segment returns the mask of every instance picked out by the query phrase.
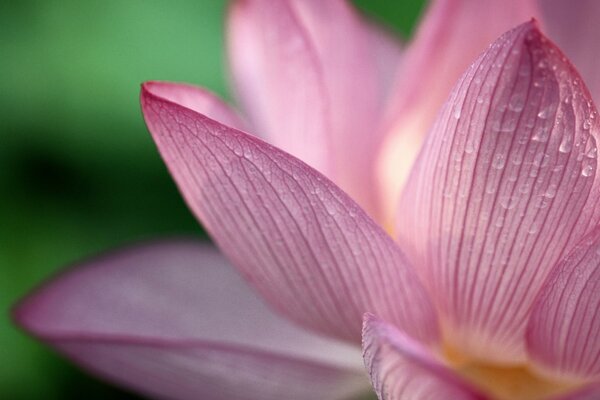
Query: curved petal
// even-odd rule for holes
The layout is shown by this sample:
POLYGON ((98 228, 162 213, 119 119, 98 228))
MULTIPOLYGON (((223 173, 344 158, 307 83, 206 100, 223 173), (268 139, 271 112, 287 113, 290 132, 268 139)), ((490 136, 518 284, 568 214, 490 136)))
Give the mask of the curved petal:
POLYGON ((424 348, 393 327, 370 314, 366 314, 364 319, 363 338, 363 355, 366 367, 370 375, 372 384, 380 400, 401 400, 405 399, 418 400, 450 399, 455 400, 471 400, 484 398, 464 383, 424 348))
POLYGON ((430 129, 440 108, 443 104, 455 83, 472 61, 493 41, 506 31, 536 15, 537 11, 533 0, 435 0, 416 34, 415 40, 406 50, 397 82, 394 91, 395 95, 388 110, 385 141, 378 159, 378 177, 381 187, 384 212, 390 224, 393 219, 400 193, 426 134, 430 129))
POLYGON ((532 309, 527 332, 527 342, 529 356, 542 372, 558 378, 580 380, 600 379, 600 229, 597 229, 570 254, 555 267, 542 287, 532 309))
POLYGON ((164 97, 168 97, 179 104, 183 106, 191 109, 232 128, 248 131, 246 125, 235 111, 215 94, 203 88, 186 84, 176 84, 168 82, 152 81, 144 84, 152 87, 152 90, 164 97))
POLYGON ((269 142, 301 159, 333 180, 345 190, 371 214, 375 215, 376 191, 372 190, 374 154, 379 144, 379 137, 376 130, 382 103, 378 58, 380 47, 372 46, 373 32, 343 0, 330 0, 325 2, 317 0, 247 0, 233 2, 228 25, 228 44, 234 84, 242 105, 255 127, 269 142))
POLYGON ((16 318, 23 327, 93 372, 118 383, 156 397, 183 399, 276 399, 285 398, 310 399, 319 398, 336 399, 365 389, 366 380, 362 377, 358 352, 348 346, 322 338, 296 327, 269 310, 212 246, 191 241, 174 241, 137 246, 87 262, 52 281, 22 302, 16 310, 16 318))
POLYGON ((600 51, 600 25, 598 21, 600 17, 600 2, 593 0, 580 0, 575 4, 568 0, 538 0, 541 10, 543 25, 548 34, 561 48, 578 69, 591 92, 597 105, 600 101, 600 59, 598 55, 600 51))
POLYGON ((297 159, 245 133, 228 128, 153 93, 151 86, 143 86, 141 101, 147 124, 165 161, 191 209, 199 218, 223 251, 273 305, 290 317, 308 327, 343 339, 359 341, 362 315, 365 311, 374 310, 406 328, 410 334, 429 343, 437 341, 437 318, 426 293, 395 243, 343 192, 323 176, 297 159))
POLYGON ((516 363, 525 361, 524 330, 534 297, 550 270, 600 219, 596 145, 600 131, 597 115, 589 95, 576 71, 560 51, 539 32, 533 21, 504 34, 470 67, 454 89, 425 144, 406 187, 399 210, 399 240, 421 271, 439 307, 448 342, 471 357, 497 362, 516 363))

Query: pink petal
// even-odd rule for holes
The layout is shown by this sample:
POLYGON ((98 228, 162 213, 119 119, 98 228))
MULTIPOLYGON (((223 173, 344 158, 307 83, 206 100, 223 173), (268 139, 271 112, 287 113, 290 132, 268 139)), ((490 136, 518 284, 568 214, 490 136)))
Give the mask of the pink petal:
POLYGON ((433 2, 416 34, 414 41, 405 52, 398 80, 394 90, 395 96, 388 111, 387 135, 378 160, 378 171, 385 215, 390 224, 393 219, 401 189, 405 182, 425 136, 431 127, 440 108, 460 76, 469 65, 487 46, 504 32, 536 15, 536 9, 531 0, 510 0, 506 1, 490 0, 438 0, 433 2))
POLYGON ((360 370, 360 355, 352 348, 314 335, 298 328, 269 310, 212 246, 190 241, 177 241, 132 247, 88 262, 59 277, 26 299, 16 310, 17 321, 28 330, 94 373, 125 386, 159 398, 194 399, 278 399, 285 398, 308 399, 320 398, 335 399, 364 389, 367 383, 360 370))
POLYGON ((539 32, 533 21, 504 34, 470 67, 454 89, 425 144, 406 187, 399 210, 399 240, 420 270, 440 309, 448 343, 473 357, 496 362, 516 363, 525 361, 524 330, 532 302, 552 266, 566 254, 600 220, 596 144, 600 128, 591 99, 578 74, 562 53, 539 32))
POLYGON ((366 367, 370 375, 372 384, 380 400, 432 400, 437 399, 470 400, 483 398, 465 384, 450 370, 443 365, 426 349, 409 338, 399 330, 370 314, 366 314, 364 319, 363 338, 363 355, 366 367))
POLYGON ((527 332, 528 352, 535 365, 543 372, 557 378, 580 380, 600 379, 600 228, 591 235, 553 269, 537 297, 532 310, 527 332))
POLYGON ((169 98, 173 101, 187 108, 191 109, 219 122, 230 127, 247 131, 246 125, 232 108, 213 93, 205 89, 191 85, 185 84, 176 84, 168 82, 152 81, 144 84, 152 87, 152 91, 163 97, 169 98))
POLYGON ((375 74, 379 82, 380 103, 383 108, 389 101, 393 91, 393 85, 397 77, 398 72, 402 65, 403 57, 404 52, 400 40, 390 32, 376 25, 367 26, 367 31, 370 37, 370 45, 374 51, 374 58, 377 68, 375 74))
POLYGON ((548 31, 548 35, 563 49, 565 53, 577 68, 589 88, 596 103, 600 102, 600 59, 598 55, 600 51, 600 22, 600 3, 596 0, 580 0, 575 3, 568 0, 537 0, 542 10, 544 27, 548 31))
POLYGON ((372 45, 372 31, 343 0, 330 0, 325 2, 317 0, 247 0, 235 2, 231 8, 228 29, 229 53, 234 84, 240 101, 255 127, 269 142, 301 159, 335 181, 369 212, 375 216, 376 192, 372 187, 374 155, 380 140, 377 129, 383 97, 380 86, 378 57, 380 48, 372 45))
POLYGON ((557 397, 553 397, 548 400, 596 400, 600 398, 600 383, 594 383, 596 384, 591 384, 581 389, 569 394, 557 397))
POLYGON ((245 133, 231 129, 155 94, 150 86, 143 86, 142 104, 147 124, 165 161, 191 209, 196 214, 224 252, 270 302, 287 315, 306 326, 343 339, 359 341, 362 315, 365 311, 374 310, 407 329, 410 334, 429 343, 437 340, 437 319, 426 293, 395 243, 346 195, 326 178, 297 159, 245 133))

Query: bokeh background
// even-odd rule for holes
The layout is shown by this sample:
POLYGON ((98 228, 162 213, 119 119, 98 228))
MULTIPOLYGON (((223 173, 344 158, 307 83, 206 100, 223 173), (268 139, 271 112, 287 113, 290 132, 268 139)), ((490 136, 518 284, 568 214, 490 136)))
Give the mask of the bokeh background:
MULTIPOLYGON (((112 0, 96 1, 62 0, 2 0, 0 8, 0 398, 9 400, 42 399, 136 399, 134 395, 113 388, 79 371, 50 350, 19 331, 10 320, 10 308, 25 293, 69 264, 115 246, 154 237, 184 234, 205 236, 186 208, 157 153, 144 125, 138 102, 139 83, 151 79, 191 82, 207 87, 230 100, 223 41, 223 21, 227 6, 226 0, 112 0)), ((424 6, 422 0, 356 0, 355 5, 372 19, 384 24, 398 37, 408 38, 424 6)))

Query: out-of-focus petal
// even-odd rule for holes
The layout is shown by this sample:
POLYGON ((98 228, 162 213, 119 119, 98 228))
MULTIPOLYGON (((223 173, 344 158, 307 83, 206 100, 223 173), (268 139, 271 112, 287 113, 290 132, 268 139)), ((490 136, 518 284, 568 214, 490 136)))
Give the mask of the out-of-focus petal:
POLYGON ((396 96, 391 102, 388 111, 386 127, 386 138, 378 159, 378 177, 381 187, 384 214, 392 222, 400 193, 426 134, 430 129, 439 110, 459 77, 474 59, 493 41, 506 31, 536 15, 536 9, 532 0, 435 0, 432 4, 416 34, 414 42, 407 48, 403 58, 402 68, 394 90, 396 96))
POLYGON ((153 81, 145 84, 151 86, 153 91, 163 97, 169 98, 181 105, 203 114, 210 118, 230 127, 242 130, 247 131, 247 127, 240 117, 229 105, 224 102, 215 94, 203 88, 197 87, 192 85, 167 82, 153 81))
POLYGON ((596 400, 600 398, 600 383, 594 383, 596 384, 591 384, 581 389, 569 394, 556 397, 551 397, 553 398, 547 400, 596 400))
POLYGON ((575 3, 568 0, 537 0, 541 9, 543 26, 549 37, 557 43, 578 69, 591 92, 597 105, 600 101, 600 48, 600 2, 593 0, 580 0, 575 3))
POLYGON ((375 25, 368 26, 368 32, 370 36, 370 45, 374 49, 377 68, 376 75, 379 81, 380 86, 379 90, 380 94, 380 99, 381 108, 384 109, 390 99, 393 89, 393 85, 400 71, 402 63, 404 51, 400 40, 391 33, 375 25))
POLYGON ((395 328, 370 314, 366 314, 364 319, 363 336, 363 358, 373 386, 380 400, 431 400, 438 399, 471 400, 484 398, 459 379, 454 373, 442 364, 426 349, 395 328))
POLYGON ((376 191, 373 186, 375 152, 379 145, 380 137, 377 124, 383 107, 380 80, 379 59, 381 46, 373 46, 373 30, 342 0, 246 0, 234 2, 231 8, 228 26, 228 45, 234 85, 241 103, 255 127, 269 142, 301 159, 333 180, 347 192, 372 215, 376 214, 376 191))
POLYGON ((578 74, 562 53, 539 32, 533 21, 504 34, 470 67, 457 84, 426 141, 406 187, 399 209, 398 226, 400 243, 421 272, 439 308, 448 342, 473 357, 498 362, 521 362, 525 360, 524 332, 531 305, 549 270, 573 248, 599 221, 599 180, 597 172, 597 143, 600 130, 597 115, 588 92, 578 74))
POLYGON ((313 399, 317 398, 338 399, 368 387, 368 382, 361 376, 359 352, 345 345, 316 336, 293 325, 270 311, 212 246, 191 241, 174 241, 137 246, 95 259, 71 270, 40 289, 24 301, 16 310, 16 318, 23 327, 96 374, 125 386, 159 398, 188 399, 313 399))
POLYGON ((150 86, 143 86, 141 100, 147 124, 169 169, 189 205, 228 257, 273 305, 290 317, 306 326, 343 339, 360 341, 362 313, 373 309, 406 329, 410 334, 429 343, 437 341, 437 318, 426 292, 399 249, 390 237, 366 215, 364 211, 337 187, 323 176, 296 158, 250 135, 231 129, 155 94, 150 86))
POLYGON ((575 250, 555 267, 542 287, 534 304, 529 322, 527 334, 527 344, 529 356, 542 372, 558 378, 579 380, 600 379, 600 229, 597 230, 579 244, 575 250))

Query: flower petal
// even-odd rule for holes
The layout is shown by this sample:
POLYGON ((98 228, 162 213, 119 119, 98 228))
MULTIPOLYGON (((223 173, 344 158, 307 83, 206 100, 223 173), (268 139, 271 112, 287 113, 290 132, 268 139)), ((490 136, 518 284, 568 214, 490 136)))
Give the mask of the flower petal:
POLYGON ((445 399, 462 400, 484 399, 464 383, 424 348, 390 325, 370 314, 366 314, 364 319, 363 338, 363 355, 366 367, 370 375, 372 384, 380 400, 401 400, 405 399, 418 400, 445 399))
POLYGON ((293 325, 269 310, 211 245, 190 241, 173 241, 133 247, 87 262, 54 280, 25 300, 16 310, 16 318, 22 326, 91 371, 120 384, 159 398, 194 399, 274 399, 286 398, 309 399, 320 398, 335 399, 364 389, 368 382, 362 377, 359 353, 346 345, 316 336, 293 325))
POLYGON ((600 100, 600 59, 598 55, 600 51, 600 25, 598 21, 600 17, 600 2, 593 0, 579 0, 575 5, 570 0, 538 0, 542 11, 544 25, 550 37, 563 49, 565 53, 578 69, 591 92, 597 105, 600 100))
POLYGON ((600 129, 593 103, 578 74, 562 53, 539 32, 533 21, 504 34, 468 69, 453 91, 424 146, 406 187, 399 210, 399 240, 420 270, 437 303, 449 343, 472 357, 497 362, 516 363, 525 361, 524 331, 529 311, 536 294, 550 270, 600 219, 598 206, 597 142, 600 129))
POLYGON ((597 229, 553 269, 537 297, 532 310, 527 333, 528 352, 531 358, 541 371, 551 376, 565 379, 586 380, 600 378, 600 303, 600 229, 597 229))
POLYGON ((379 81, 380 104, 384 109, 389 101, 392 94, 393 85, 396 79, 402 64, 404 52, 401 41, 391 33, 376 25, 370 25, 367 30, 370 37, 370 45, 373 49, 375 54, 374 59, 377 65, 377 70, 375 74, 379 81))
POLYGON ((377 128, 383 97, 380 92, 378 53, 380 47, 372 46, 372 31, 343 0, 320 1, 316 0, 244 0, 232 4, 228 28, 228 37, 233 80, 241 103, 255 127, 271 143, 296 156, 332 179, 374 216, 376 191, 372 190, 374 154, 380 143, 377 128))
POLYGON ((271 303, 287 315, 306 326, 343 339, 359 341, 362 315, 365 311, 374 310, 407 329, 410 334, 432 344, 437 340, 437 318, 423 287, 394 242, 343 192, 323 176, 297 159, 245 133, 228 128, 153 93, 151 86, 143 86, 142 105, 147 124, 169 169, 189 205, 225 253, 271 303))
POLYGON ((569 394, 557 397, 552 397, 554 398, 548 400, 596 400, 600 398, 600 383, 594 383, 596 384, 591 384, 587 386, 582 389, 569 394))
POLYGON ((246 125, 237 113, 227 104, 221 100, 218 96, 203 88, 186 84, 176 84, 168 82, 152 81, 145 84, 151 86, 153 91, 163 97, 169 98, 187 108, 191 109, 232 128, 248 131, 246 125))
POLYGON ((466 68, 487 46, 504 32, 537 14, 531 0, 511 0, 507 1, 487 0, 438 0, 433 2, 416 34, 415 40, 410 45, 405 52, 399 78, 394 91, 396 95, 390 104, 385 141, 378 160, 378 177, 380 181, 384 211, 390 224, 397 208, 398 198, 425 136, 431 127, 439 109, 443 104, 455 83, 466 68))

